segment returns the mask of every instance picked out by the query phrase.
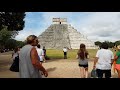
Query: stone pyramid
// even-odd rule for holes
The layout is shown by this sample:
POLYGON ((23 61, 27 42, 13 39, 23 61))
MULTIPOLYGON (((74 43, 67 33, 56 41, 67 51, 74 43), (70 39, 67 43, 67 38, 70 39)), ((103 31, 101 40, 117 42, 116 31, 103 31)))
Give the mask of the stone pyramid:
POLYGON ((84 43, 85 44, 87 49, 94 49, 97 47, 93 44, 95 43, 89 40, 82 34, 75 29, 71 25, 67 23, 67 19, 65 18, 53 18, 53 22, 42 34, 38 36, 38 40, 39 40, 41 46, 45 46, 47 50, 48 49, 62 49, 64 47, 68 47, 70 49, 79 49, 81 43, 84 43))

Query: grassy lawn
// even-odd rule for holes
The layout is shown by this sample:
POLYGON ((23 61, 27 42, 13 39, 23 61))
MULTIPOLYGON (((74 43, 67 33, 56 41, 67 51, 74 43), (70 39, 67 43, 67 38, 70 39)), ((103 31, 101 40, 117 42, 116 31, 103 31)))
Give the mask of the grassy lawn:
MULTIPOLYGON (((62 50, 48 49, 47 50, 47 56, 51 59, 63 59, 64 55, 62 50)), ((77 51, 79 51, 74 49, 72 50, 68 50, 68 56, 67 54, 68 59, 73 60, 71 59, 76 59, 77 51)), ((95 57, 95 55, 97 51, 97 49, 88 49, 88 50, 90 57, 91 58, 95 57)))
MULTIPOLYGON (((64 57, 63 51, 62 50, 48 49, 47 50, 47 56, 51 59, 63 59, 64 57)), ((68 50, 68 52, 67 56, 69 60, 75 60, 76 59, 77 51, 79 51, 74 49, 72 50, 68 50)), ((88 49, 89 54, 90 58, 94 58, 98 49, 88 49)), ((115 51, 111 49, 113 52, 114 54, 115 52, 115 51)))

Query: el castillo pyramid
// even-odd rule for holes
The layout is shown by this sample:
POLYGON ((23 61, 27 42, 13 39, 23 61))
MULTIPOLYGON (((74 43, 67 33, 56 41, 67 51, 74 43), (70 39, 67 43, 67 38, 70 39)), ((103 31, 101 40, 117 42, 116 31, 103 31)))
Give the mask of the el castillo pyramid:
POLYGON ((93 44, 95 43, 87 39, 84 35, 79 32, 73 27, 69 24, 67 22, 67 18, 53 18, 52 23, 42 34, 38 36, 38 40, 39 40, 41 46, 45 46, 47 50, 48 49, 62 49, 64 47, 68 47, 70 49, 79 49, 81 43, 84 43, 85 44, 87 49, 94 49, 97 47, 93 44))

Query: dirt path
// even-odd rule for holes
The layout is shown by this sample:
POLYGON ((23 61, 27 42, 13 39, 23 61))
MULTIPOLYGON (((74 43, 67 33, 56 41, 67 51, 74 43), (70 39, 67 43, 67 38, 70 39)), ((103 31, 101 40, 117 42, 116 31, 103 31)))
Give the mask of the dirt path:
MULTIPOLYGON (((43 63, 43 66, 47 69, 49 76, 46 78, 80 78, 80 73, 77 60, 76 60, 60 59, 58 60, 50 60, 45 62, 47 63, 43 63)), ((12 52, 7 52, 9 53, 0 53, 0 78, 19 78, 19 77, 17 72, 13 72, 9 71, 9 68, 12 62, 11 55, 12 52)), ((92 69, 93 63, 93 61, 89 61, 89 79, 90 77, 90 73, 92 69)), ((113 75, 113 71, 112 73, 112 77, 114 78, 118 77, 116 75, 118 74, 113 75)))
MULTIPOLYGON (((44 63, 43 64, 46 68, 49 74, 49 76, 47 77, 52 78, 80 78, 80 73, 77 60, 69 60, 65 59, 67 60, 61 59, 59 60, 55 60, 50 62, 44 63)), ((92 69, 93 65, 93 61, 89 61, 89 67, 88 71, 89 71, 88 77, 91 78, 90 75, 90 73, 92 69)), ((114 78, 118 77, 116 75, 118 74, 114 74, 112 71, 112 77, 114 78)))

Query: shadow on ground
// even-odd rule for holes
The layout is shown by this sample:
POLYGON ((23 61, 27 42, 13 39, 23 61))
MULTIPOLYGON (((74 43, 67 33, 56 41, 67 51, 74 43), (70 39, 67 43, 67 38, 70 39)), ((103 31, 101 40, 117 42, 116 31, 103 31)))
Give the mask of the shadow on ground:
POLYGON ((55 70, 57 68, 55 67, 51 68, 48 68, 47 71, 50 72, 55 70))

